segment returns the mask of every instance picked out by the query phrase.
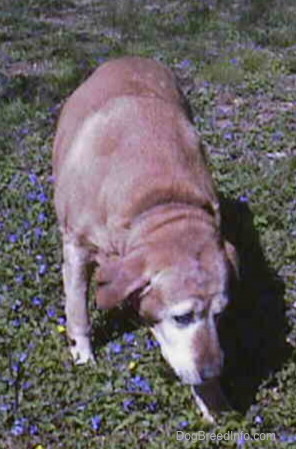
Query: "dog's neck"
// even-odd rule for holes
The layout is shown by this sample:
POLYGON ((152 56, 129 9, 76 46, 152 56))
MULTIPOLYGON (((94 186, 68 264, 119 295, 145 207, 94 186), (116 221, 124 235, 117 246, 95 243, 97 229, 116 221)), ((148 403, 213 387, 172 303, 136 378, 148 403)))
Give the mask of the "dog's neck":
POLYGON ((215 212, 207 205, 199 207, 190 204, 182 203, 168 203, 157 205, 139 215, 133 222, 126 240, 125 250, 125 254, 149 247, 153 247, 155 252, 168 251, 172 260, 174 257, 174 248, 180 258, 180 250, 188 254, 196 251, 196 245, 200 246, 209 234, 214 235, 217 231, 217 225, 215 212))

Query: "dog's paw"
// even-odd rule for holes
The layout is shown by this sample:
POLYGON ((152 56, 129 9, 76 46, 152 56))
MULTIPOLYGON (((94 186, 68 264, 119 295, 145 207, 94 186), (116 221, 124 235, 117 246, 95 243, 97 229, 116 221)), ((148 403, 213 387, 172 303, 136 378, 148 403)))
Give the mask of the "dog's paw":
POLYGON ((95 364, 95 360, 91 347, 90 343, 88 338, 82 337, 80 337, 75 339, 71 339, 71 345, 70 350, 73 360, 76 365, 82 365, 88 363, 90 363, 95 364))

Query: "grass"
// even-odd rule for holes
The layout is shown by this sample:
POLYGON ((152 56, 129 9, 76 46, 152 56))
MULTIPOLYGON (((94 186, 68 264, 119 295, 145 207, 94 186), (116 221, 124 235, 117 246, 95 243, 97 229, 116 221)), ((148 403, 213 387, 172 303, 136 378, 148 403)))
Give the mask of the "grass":
MULTIPOLYGON (((0 242, 2 252, 0 271, 0 423, 0 449, 115 448, 175 448, 176 444, 204 448, 218 447, 214 441, 185 442, 176 440, 176 431, 251 432, 275 432, 277 448, 296 447, 295 395, 296 383, 295 196, 295 5, 293 0, 268 2, 264 0, 195 2, 155 1, 85 1, 3 0, 0 23, 0 193, 1 197, 0 242), (126 53, 150 56, 169 64, 176 72, 191 104, 197 129, 202 133, 213 174, 221 195, 224 231, 237 245, 241 258, 241 283, 238 297, 226 315, 221 337, 225 347, 226 363, 223 383, 236 411, 221 416, 216 426, 210 428, 200 418, 187 387, 181 385, 161 358, 158 347, 135 317, 125 320, 125 310, 106 314, 92 309, 97 366, 75 367, 71 362, 66 343, 61 276, 61 244, 52 203, 51 148, 58 113, 65 98, 98 65, 106 59, 126 53)), ((219 441, 220 448, 275 448, 275 442, 219 441)))

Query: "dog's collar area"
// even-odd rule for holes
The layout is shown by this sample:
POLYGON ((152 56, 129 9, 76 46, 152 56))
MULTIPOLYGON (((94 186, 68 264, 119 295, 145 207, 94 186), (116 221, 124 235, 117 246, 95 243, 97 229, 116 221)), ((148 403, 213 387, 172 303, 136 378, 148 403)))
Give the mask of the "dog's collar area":
POLYGON ((211 204, 194 201, 190 202, 176 202, 172 201, 153 205, 148 209, 138 214, 134 220, 130 223, 124 252, 137 250, 139 246, 143 246, 143 235, 149 235, 159 229, 188 219, 193 220, 197 223, 205 223, 212 228, 215 233, 217 224, 216 223, 214 210, 211 204))
POLYGON ((215 215, 213 208, 210 203, 203 202, 199 202, 195 199, 192 201, 185 202, 173 201, 169 201, 153 205, 149 208, 144 211, 139 213, 133 223, 136 227, 138 224, 142 224, 147 221, 152 220, 151 226, 152 225, 160 226, 163 221, 163 224, 169 223, 171 219, 172 220, 188 218, 191 215, 197 218, 203 217, 204 221, 207 217, 207 221, 212 221, 212 219, 215 215))

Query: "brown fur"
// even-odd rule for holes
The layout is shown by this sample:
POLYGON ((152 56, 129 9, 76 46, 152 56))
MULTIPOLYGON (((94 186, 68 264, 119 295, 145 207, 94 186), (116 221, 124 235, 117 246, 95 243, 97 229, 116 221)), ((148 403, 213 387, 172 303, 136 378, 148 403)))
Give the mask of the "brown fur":
MULTIPOLYGON (((207 313, 222 309, 218 297, 225 290, 225 274, 228 262, 236 266, 235 250, 228 242, 224 242, 220 233, 220 218, 218 202, 210 174, 207 168, 201 143, 190 120, 186 103, 171 72, 161 64, 151 60, 137 57, 126 57, 103 64, 67 101, 62 111, 54 144, 53 165, 56 178, 55 203, 64 241, 73 241, 75 248, 83 248, 84 263, 96 262, 98 266, 96 275, 98 284, 97 304, 102 308, 111 308, 138 291, 138 308, 142 315, 157 321, 164 309, 189 297, 197 297, 196 301, 205 303, 207 313), (160 280, 153 282, 161 272, 160 280)), ((212 365, 214 373, 218 373, 221 365, 221 353, 215 329, 210 326, 200 330, 195 339, 197 368, 212 365)), ((72 313, 79 329, 79 316, 73 307, 72 313)), ((67 257, 66 268, 72 261, 67 257)))

